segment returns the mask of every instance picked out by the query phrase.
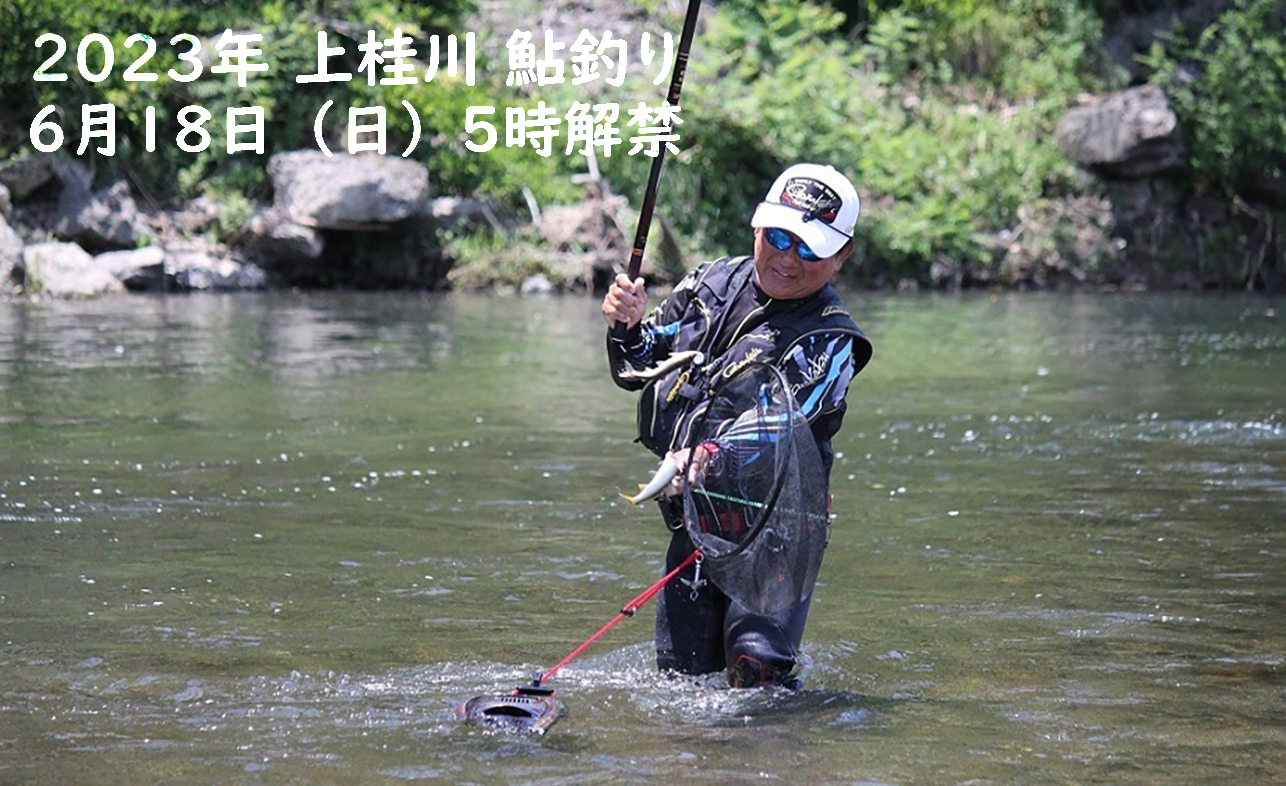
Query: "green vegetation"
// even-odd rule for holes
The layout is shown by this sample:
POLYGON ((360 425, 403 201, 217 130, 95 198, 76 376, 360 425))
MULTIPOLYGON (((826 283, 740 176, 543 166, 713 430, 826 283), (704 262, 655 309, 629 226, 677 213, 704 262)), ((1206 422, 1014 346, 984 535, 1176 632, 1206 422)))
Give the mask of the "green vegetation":
POLYGON ((1206 278, 1251 287, 1271 288, 1286 270, 1286 125, 1286 9, 1279 0, 1235 0, 1216 22, 1192 38, 1179 31, 1154 46, 1145 61, 1155 70, 1154 78, 1170 95, 1190 145, 1189 164, 1194 187, 1216 193, 1231 204, 1238 231, 1226 226, 1216 226, 1206 241, 1213 252, 1199 258, 1206 278))
MULTIPOLYGON (((328 46, 345 45, 347 52, 331 61, 329 70, 354 73, 353 81, 297 84, 295 75, 317 73, 318 32, 339 24, 376 30, 387 38, 398 28, 422 47, 430 34, 462 34, 467 0, 424 3, 359 0, 247 2, 152 4, 90 0, 71 9, 53 0, 2 0, 13 5, 15 24, 0 24, 0 118, 15 118, 19 122, 0 121, 0 160, 18 151, 30 151, 28 125, 48 103, 63 107, 64 150, 73 150, 80 131, 80 106, 107 103, 117 106, 117 150, 113 159, 99 158, 100 179, 130 175, 161 203, 203 192, 222 199, 233 193, 260 200, 270 192, 265 157, 279 151, 314 147, 314 116, 327 101, 334 101, 322 134, 332 148, 343 148, 348 107, 384 107, 388 115, 388 151, 398 154, 412 141, 412 123, 401 103, 405 99, 417 109, 423 128, 415 155, 430 167, 435 189, 448 194, 480 191, 520 200, 522 185, 530 182, 552 196, 574 197, 575 189, 554 187, 558 162, 501 145, 485 156, 468 152, 463 145, 463 117, 467 106, 514 104, 491 83, 466 88, 462 79, 439 78, 408 87, 370 86, 358 68, 361 56, 354 41, 331 35, 328 46), (170 39, 181 32, 197 36, 208 53, 225 29, 261 33, 262 59, 271 69, 240 88, 234 76, 210 74, 208 61, 201 78, 186 84, 169 79, 167 71, 189 72, 178 57, 190 44, 169 45, 170 39), (227 153, 224 119, 228 108, 263 107, 266 132, 264 157, 251 152, 227 153), (107 80, 93 84, 75 73, 78 43, 93 32, 109 37, 116 62, 107 80), (180 109, 192 103, 208 109, 211 145, 202 153, 186 153, 175 145, 180 109), (66 82, 35 82, 33 72, 55 52, 53 43, 37 49, 33 43, 45 32, 58 33, 67 43, 67 51, 54 67, 70 75, 66 82), (142 45, 124 46, 133 33, 149 34, 157 42, 156 55, 141 69, 161 76, 153 82, 125 82, 123 72, 143 51, 142 45), (148 106, 156 108, 157 144, 154 152, 144 151, 144 114, 148 106)), ((88 46, 86 62, 91 73, 103 67, 102 47, 88 46)), ((480 75, 491 70, 485 60, 477 65, 480 75)))
POLYGON ((1249 191, 1286 175, 1286 14, 1279 0, 1235 0, 1233 7, 1194 41, 1177 34, 1154 46, 1148 61, 1156 70, 1156 81, 1164 87, 1181 117, 1192 146, 1191 165, 1201 185, 1234 193, 1249 191))
POLYGON ((729 0, 711 17, 706 37, 699 41, 687 107, 702 123, 688 136, 690 148, 669 186, 675 186, 686 203, 715 204, 721 209, 691 212, 681 234, 730 239, 745 236, 745 221, 763 189, 783 164, 799 160, 825 160, 849 172, 868 197, 858 275, 924 279, 935 257, 980 261, 987 257, 985 238, 1013 224, 1018 209, 1071 191, 1073 168, 1053 143, 1050 129, 1078 92, 1103 86, 1106 68, 1091 57, 1100 27, 1094 14, 1056 0, 999 0, 964 3, 924 0, 875 6, 865 42, 854 40, 844 15, 828 7, 795 0, 770 4, 729 0), (711 170, 730 174, 717 179, 702 176, 711 170))
MULTIPOLYGON (((1068 205, 1094 191, 1052 140, 1054 126, 1080 94, 1124 88, 1126 76, 1108 63, 1103 45, 1104 25, 1127 14, 1181 8, 1174 0, 882 0, 843 2, 726 0, 706 6, 684 89, 680 152, 668 162, 658 214, 672 226, 691 260, 746 250, 748 218, 767 183, 789 162, 830 161, 856 180, 865 200, 858 262, 845 271, 866 282, 930 281, 934 263, 1003 268, 994 250, 1016 227, 1047 226, 1047 234, 1028 238, 1027 255, 1075 258, 1091 273, 1101 255, 1076 244, 1068 205)), ((626 110, 641 101, 656 106, 665 95, 631 49, 631 77, 622 88, 598 94, 573 86, 507 88, 506 29, 479 30, 478 85, 440 76, 428 84, 370 87, 361 76, 349 82, 303 85, 283 76, 315 72, 318 29, 375 29, 387 37, 395 26, 421 43, 431 33, 463 33, 472 8, 468 0, 416 4, 391 0, 141 3, 88 0, 70 7, 47 0, 0 0, 15 21, 0 20, 0 158, 30 149, 27 126, 43 106, 113 102, 119 109, 117 157, 100 165, 100 177, 127 175, 160 204, 204 192, 236 204, 238 216, 269 193, 263 156, 225 153, 222 131, 225 108, 258 105, 266 112, 268 153, 313 146, 313 120, 320 105, 334 100, 324 133, 329 144, 341 147, 348 106, 383 106, 388 113, 390 153, 404 149, 413 133, 403 100, 415 108, 423 128, 416 157, 426 162, 436 194, 484 193, 525 214, 528 196, 541 205, 577 200, 583 192, 571 177, 586 170, 584 156, 563 154, 564 136, 550 157, 505 144, 504 110, 544 102, 565 112, 574 100, 617 102, 623 138, 626 110), (231 78, 206 78, 184 85, 165 79, 168 68, 183 69, 168 38, 187 31, 211 42, 225 27, 260 32, 274 78, 254 79, 243 89, 231 78), (108 34, 118 63, 104 82, 35 83, 31 75, 52 50, 31 45, 46 30, 62 34, 70 47, 60 66, 74 72, 76 44, 89 32, 108 34), (203 154, 186 154, 173 145, 176 113, 191 102, 210 110, 213 144, 203 154), (159 82, 124 82, 120 75, 137 50, 124 47, 132 32, 148 32, 161 44, 149 70, 163 74, 159 82), (494 105, 499 143, 487 154, 467 150, 466 109, 494 105), (143 111, 158 107, 158 151, 142 155, 143 111)), ((1173 100, 1190 143, 1193 187, 1221 195, 1262 226, 1286 201, 1286 34, 1279 0, 1234 0, 1216 24, 1195 37, 1174 35, 1155 48, 1145 63, 1173 100)), ((640 199, 652 159, 626 155, 628 143, 596 162, 615 192, 640 199)), ((495 260, 496 277, 532 268, 536 255, 485 239, 444 238, 461 252, 495 260)), ((679 32, 681 4, 625 0, 653 15, 642 30, 679 32)), ((355 41, 344 38, 348 51, 331 69, 358 72, 355 41)), ((78 138, 79 116, 61 120, 69 141, 78 138)), ((493 279, 475 259, 468 277, 482 282, 493 279)), ((529 13, 523 25, 540 37, 540 24, 529 13)), ((1227 232, 1207 233, 1223 249, 1227 232)), ((1001 268, 986 280, 1015 279, 1001 268)))

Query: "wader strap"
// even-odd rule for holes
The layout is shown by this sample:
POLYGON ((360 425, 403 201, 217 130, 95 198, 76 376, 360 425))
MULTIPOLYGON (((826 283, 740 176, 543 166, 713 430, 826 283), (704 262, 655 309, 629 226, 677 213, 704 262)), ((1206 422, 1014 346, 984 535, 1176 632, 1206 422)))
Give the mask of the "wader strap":
POLYGON ((730 279, 718 324, 714 326, 710 340, 709 350, 707 357, 714 359, 720 357, 735 343, 735 339, 727 341, 725 346, 715 352, 725 323, 732 309, 732 305, 737 299, 753 274, 755 267, 753 258, 749 256, 742 256, 736 260, 739 266, 730 279))

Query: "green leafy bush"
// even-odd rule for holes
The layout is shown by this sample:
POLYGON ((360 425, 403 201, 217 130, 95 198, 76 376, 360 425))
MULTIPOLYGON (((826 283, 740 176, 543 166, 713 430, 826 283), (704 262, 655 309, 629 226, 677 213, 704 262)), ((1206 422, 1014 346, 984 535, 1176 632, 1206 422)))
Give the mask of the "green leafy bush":
POLYGON ((977 86, 1013 101, 1029 98, 1064 99, 1093 86, 1108 74, 1105 60, 1096 46, 1102 35, 1100 18, 1087 4, 1062 0, 888 0, 872 3, 874 20, 869 38, 871 53, 881 61, 881 70, 896 79, 908 76, 939 83, 977 82, 977 86))
MULTIPOLYGON (((158 199, 186 196, 207 187, 262 199, 267 193, 266 156, 279 151, 314 146, 313 118, 328 99, 338 107, 376 105, 387 97, 359 76, 349 82, 297 83, 295 75, 314 73, 317 67, 317 32, 338 23, 357 24, 388 37, 396 27, 421 42, 430 32, 448 32, 470 3, 460 0, 426 4, 351 0, 160 4, 87 0, 70 6, 50 0, 3 0, 14 17, 0 28, 0 158, 30 147, 27 127, 46 104, 63 107, 64 152, 75 152, 80 132, 80 106, 109 103, 116 107, 117 155, 96 160, 103 178, 134 174, 136 182, 148 183, 158 199), (170 38, 182 32, 202 38, 206 53, 225 29, 261 33, 262 60, 270 71, 250 77, 242 88, 232 75, 212 74, 208 62, 200 79, 182 84, 165 76, 170 68, 186 73, 177 56, 187 45, 170 46, 170 38), (224 121, 228 107, 254 107, 263 107, 265 118, 265 154, 227 153, 224 121), (117 62, 106 81, 86 81, 75 71, 78 44, 92 32, 108 36, 117 62), (191 155, 174 144, 179 110, 190 104, 200 105, 213 115, 206 127, 212 141, 205 151, 191 155), (48 31, 62 36, 68 50, 56 67, 70 75, 65 82, 36 82, 32 76, 54 46, 35 47, 36 38, 48 31), (126 66, 143 52, 139 45, 127 49, 125 41, 136 32, 155 37, 158 47, 144 69, 161 75, 155 82, 128 82, 123 77, 126 66), (154 152, 144 150, 144 113, 149 106, 156 108, 157 144, 154 152)), ((325 136, 335 142, 347 117, 343 108, 329 113, 325 136)), ((357 42, 348 40, 345 65, 332 64, 332 70, 357 71, 357 42)), ((440 82, 418 86, 425 104, 444 94, 440 82)), ((103 64, 98 47, 89 47, 88 67, 93 71, 103 64)), ((427 157, 430 145, 421 147, 421 157, 427 157)))
POLYGON ((1052 140, 1051 130, 1065 105, 1064 95, 1084 84, 1060 72, 1064 64, 1076 60, 1087 44, 1066 42, 1051 53, 1029 54, 1033 62, 1052 57, 1047 70, 1059 73, 1054 97, 998 96, 998 86, 982 81, 933 86, 916 75, 927 50, 925 21, 899 9, 881 13, 864 45, 843 36, 844 17, 831 8, 797 0, 768 4, 729 0, 709 17, 706 35, 695 44, 684 110, 699 120, 685 136, 685 150, 666 174, 666 200, 701 207, 673 215, 681 235, 694 239, 703 254, 744 251, 749 242, 748 220, 764 190, 784 165, 805 159, 830 163, 849 174, 868 201, 860 223, 859 265, 849 267, 857 276, 888 275, 926 279, 933 259, 983 260, 987 237, 1013 224, 1018 207, 1073 190, 1073 170, 1052 140))
POLYGON ((1177 35, 1154 47, 1145 62, 1156 70, 1155 78, 1171 98, 1190 144, 1190 164, 1200 183, 1230 194, 1261 189, 1274 182, 1286 190, 1286 15, 1279 0, 1239 0, 1193 42, 1177 35))

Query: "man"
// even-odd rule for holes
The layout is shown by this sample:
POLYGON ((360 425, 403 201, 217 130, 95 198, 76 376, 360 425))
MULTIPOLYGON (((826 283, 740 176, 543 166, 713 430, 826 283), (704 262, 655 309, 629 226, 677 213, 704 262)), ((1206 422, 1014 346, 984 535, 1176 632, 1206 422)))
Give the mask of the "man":
MULTIPOLYGON (((860 201, 853 186, 839 171, 829 166, 798 164, 781 173, 753 215, 754 257, 724 258, 698 266, 646 320, 647 297, 642 280, 618 275, 601 304, 608 325, 623 323, 627 330, 609 332, 608 351, 614 381, 623 388, 643 391, 639 405, 640 441, 658 456, 671 456, 682 469, 669 491, 680 493, 689 462, 699 472, 708 460, 699 447, 692 456, 681 450, 685 431, 701 408, 714 379, 754 360, 773 362, 783 370, 817 442, 828 482, 833 456, 830 440, 841 426, 849 383, 870 359, 871 345, 844 309, 830 281, 851 254, 860 201), (628 371, 645 369, 692 349, 702 353, 702 365, 677 368, 645 384, 628 371)), ((700 675, 726 669, 733 687, 769 685, 799 687, 794 672, 812 592, 797 606, 779 614, 758 615, 710 585, 693 592, 695 570, 689 566, 680 583, 672 580, 658 599, 656 629, 657 663, 663 671, 700 675)), ((660 499, 662 513, 674 533, 667 556, 667 571, 675 567, 694 550, 682 524, 682 506, 674 496, 660 499)))

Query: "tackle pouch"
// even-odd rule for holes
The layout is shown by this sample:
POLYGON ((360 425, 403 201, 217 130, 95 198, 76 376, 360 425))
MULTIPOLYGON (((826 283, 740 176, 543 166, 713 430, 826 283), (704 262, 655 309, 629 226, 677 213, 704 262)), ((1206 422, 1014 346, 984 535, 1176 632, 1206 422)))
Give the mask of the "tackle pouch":
POLYGON ((650 451, 660 457, 665 455, 678 441, 676 437, 684 420, 688 418, 703 398, 706 386, 704 376, 699 369, 689 367, 676 370, 647 384, 641 393, 637 410, 637 419, 639 442, 650 451))

